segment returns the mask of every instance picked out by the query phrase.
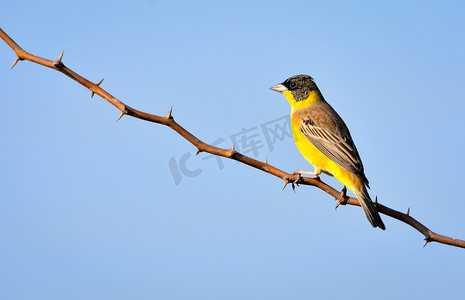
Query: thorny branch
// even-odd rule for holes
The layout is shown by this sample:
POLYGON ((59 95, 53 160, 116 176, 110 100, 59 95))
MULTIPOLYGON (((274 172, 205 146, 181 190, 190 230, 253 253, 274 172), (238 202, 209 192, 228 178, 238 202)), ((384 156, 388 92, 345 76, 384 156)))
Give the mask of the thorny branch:
MULTIPOLYGON (((309 185, 314 186, 324 191, 338 200, 342 204, 347 204, 357 206, 361 206, 356 198, 349 197, 324 183, 320 179, 302 177, 292 174, 287 173, 265 162, 261 162, 237 152, 234 148, 228 150, 212 146, 203 142, 181 126, 174 120, 171 109, 166 117, 159 116, 143 112, 135 109, 122 102, 100 87, 103 79, 96 84, 79 75, 64 65, 62 61, 63 55, 63 51, 56 61, 46 59, 36 56, 25 51, 0 28, 0 36, 15 52, 17 57, 12 66, 12 68, 20 61, 27 60, 56 70, 64 74, 87 88, 92 92, 91 96, 97 94, 109 102, 121 111, 118 120, 125 115, 131 116, 140 119, 168 126, 191 143, 198 149, 197 154, 201 152, 207 152, 216 155, 232 159, 268 173, 284 180, 284 187, 291 182, 293 189, 295 184, 309 185)), ((409 225, 425 236, 425 245, 430 242, 437 242, 454 246, 465 248, 465 241, 438 234, 432 231, 414 218, 410 216, 409 210, 405 213, 400 212, 383 205, 376 201, 376 205, 379 212, 396 219, 409 225)))

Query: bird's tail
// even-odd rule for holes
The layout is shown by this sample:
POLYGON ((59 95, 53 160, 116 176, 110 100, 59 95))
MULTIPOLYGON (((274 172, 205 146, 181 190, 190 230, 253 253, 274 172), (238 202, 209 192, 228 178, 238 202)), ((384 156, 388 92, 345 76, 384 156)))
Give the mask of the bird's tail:
POLYGON ((378 227, 383 230, 385 230, 385 226, 373 202, 372 201, 364 184, 361 185, 363 186, 359 189, 354 189, 353 192, 354 192, 362 207, 365 213, 367 218, 373 227, 378 227))

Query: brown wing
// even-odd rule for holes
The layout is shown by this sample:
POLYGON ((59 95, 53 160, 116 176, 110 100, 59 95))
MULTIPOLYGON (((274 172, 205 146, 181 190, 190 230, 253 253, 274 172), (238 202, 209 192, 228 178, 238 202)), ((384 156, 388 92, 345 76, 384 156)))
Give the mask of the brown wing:
POLYGON ((310 142, 327 157, 341 167, 355 175, 368 186, 369 183, 364 173, 363 165, 355 145, 345 124, 338 114, 327 104, 327 103, 323 103, 329 107, 320 107, 312 108, 318 110, 313 112, 305 113, 301 121, 300 129, 310 142), (327 110, 322 114, 321 109, 327 110), (328 116, 322 119, 322 115, 328 116))

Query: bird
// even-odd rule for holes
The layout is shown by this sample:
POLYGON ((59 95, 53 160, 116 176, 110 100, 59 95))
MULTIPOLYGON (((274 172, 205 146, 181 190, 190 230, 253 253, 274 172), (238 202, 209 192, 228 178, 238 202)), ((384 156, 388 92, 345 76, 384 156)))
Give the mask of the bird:
POLYGON ((324 98, 312 77, 307 75, 295 75, 278 84, 274 85, 269 89, 282 93, 287 99, 291 106, 291 125, 295 144, 305 159, 314 167, 314 171, 307 171, 299 170, 294 173, 298 175, 313 175, 317 178, 322 173, 333 176, 342 183, 345 187, 349 188, 356 196, 368 219, 372 226, 385 230, 385 226, 367 190, 369 182, 365 175, 362 161, 347 126, 343 120, 324 98))

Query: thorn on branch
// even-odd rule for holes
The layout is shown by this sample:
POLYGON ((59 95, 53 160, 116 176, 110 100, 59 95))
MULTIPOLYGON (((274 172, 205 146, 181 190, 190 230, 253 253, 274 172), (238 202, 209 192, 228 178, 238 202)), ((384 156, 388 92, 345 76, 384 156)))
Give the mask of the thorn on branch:
POLYGON ((173 106, 171 106, 167 116, 166 118, 169 119, 173 119, 172 114, 172 110, 173 106))
POLYGON ((59 57, 57 61, 55 62, 54 66, 57 68, 61 68, 65 65, 62 62, 63 54, 64 56, 64 52, 63 50, 59 57))
MULTIPOLYGON (((98 83, 95 84, 98 86, 100 86, 101 82, 102 83, 104 79, 103 77, 98 83)), ((92 92, 91 97, 92 99, 95 94, 94 90, 93 92, 92 90, 92 92)))
POLYGON ((128 111, 126 109, 126 108, 122 110, 121 113, 117 119, 118 122, 123 116, 124 115, 128 113, 128 111))
POLYGON ((267 160, 266 158, 264 163, 267 164, 268 164, 267 160))
POLYGON ((282 189, 283 191, 285 189, 289 182, 289 179, 286 178, 284 181, 284 185, 282 189))
POLYGON ((21 60, 24 60, 18 56, 17 57, 12 66, 11 65, 11 69, 13 69, 17 63, 21 60))
POLYGON ((237 154, 237 151, 235 150, 235 146, 233 145, 231 150, 229 152, 229 157, 232 157, 237 154))
POLYGON ((425 237, 425 242, 423 246, 423 249, 429 242, 434 241, 430 238, 432 237, 427 237, 426 239, 425 237))
POLYGON ((407 211, 406 215, 409 216, 410 212, 410 206, 407 211))
POLYGON ((343 189, 341 190, 339 198, 335 198, 338 202, 335 207, 335 209, 336 211, 340 204, 345 205, 347 204, 347 187, 344 185, 343 189))
POLYGON ((200 152, 202 152, 199 147, 196 153, 196 157, 200 152))

